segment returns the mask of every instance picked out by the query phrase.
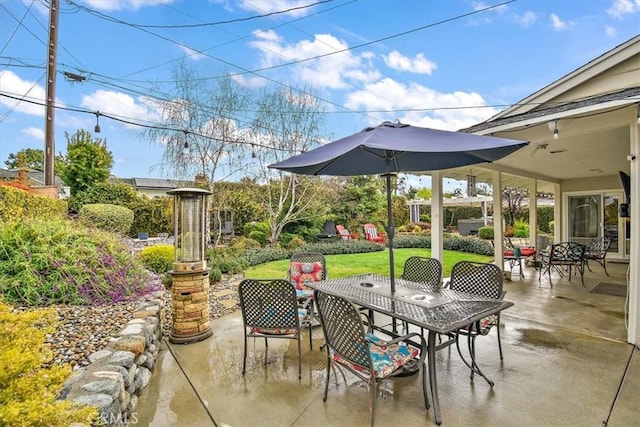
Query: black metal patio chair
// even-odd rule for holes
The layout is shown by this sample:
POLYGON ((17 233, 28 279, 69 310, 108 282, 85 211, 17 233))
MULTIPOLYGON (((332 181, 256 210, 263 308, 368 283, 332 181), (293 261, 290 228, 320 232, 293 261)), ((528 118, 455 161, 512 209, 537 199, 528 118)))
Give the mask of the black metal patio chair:
MULTIPOLYGON (((503 284, 504 276, 501 268, 494 264, 466 261, 460 261, 453 266, 450 279, 447 285, 450 289, 466 293, 499 300, 504 298, 503 284)), ((497 332, 500 361, 503 357, 500 332, 500 313, 479 320, 458 330, 455 334, 456 346, 459 354, 463 361, 471 370, 470 378, 473 380, 475 372, 480 375, 493 387, 494 383, 485 376, 476 363, 476 354, 475 339, 480 336, 486 336, 495 325, 497 332), (460 335, 467 336, 468 345, 471 361, 467 362, 460 349, 459 340, 460 335)))
POLYGON ((323 401, 327 401, 331 369, 332 364, 338 368, 345 369, 367 383, 370 396, 371 426, 375 426, 375 412, 379 381, 418 370, 421 376, 425 406, 429 410, 425 370, 426 344, 424 337, 417 333, 412 333, 387 341, 367 332, 360 312, 352 303, 342 298, 316 291, 315 298, 326 342, 327 359, 326 380, 323 401), (419 340, 419 348, 407 342, 409 340, 419 340))
MULTIPOLYGON (((248 338, 264 338, 266 350, 268 352, 268 339, 272 338, 291 339, 297 341, 298 353, 298 368, 299 380, 301 376, 301 332, 303 327, 310 322, 308 311, 299 308, 295 288, 290 281, 282 279, 270 279, 266 280, 246 279, 239 284, 239 297, 244 327, 244 350, 242 374, 245 375, 248 349, 248 338)), ((311 330, 309 327, 309 340, 310 348, 312 343, 311 330)))
POLYGON ((609 274, 606 268, 606 256, 611 244, 611 240, 606 237, 597 237, 592 239, 587 247, 586 246, 584 257, 586 267, 591 271, 592 271, 589 265, 589 261, 594 261, 600 264, 603 268, 606 275, 609 276, 609 274))

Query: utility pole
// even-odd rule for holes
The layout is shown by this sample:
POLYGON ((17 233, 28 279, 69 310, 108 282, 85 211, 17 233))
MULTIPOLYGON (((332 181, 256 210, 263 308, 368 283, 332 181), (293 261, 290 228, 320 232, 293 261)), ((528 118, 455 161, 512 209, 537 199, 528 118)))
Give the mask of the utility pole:
POLYGON ((55 173, 54 169, 55 153, 55 140, 54 136, 55 128, 55 97, 56 89, 57 55, 58 22, 59 10, 59 0, 50 0, 49 27, 48 62, 47 63, 47 88, 46 101, 45 124, 45 156, 44 160, 45 180, 45 186, 55 186, 55 173))

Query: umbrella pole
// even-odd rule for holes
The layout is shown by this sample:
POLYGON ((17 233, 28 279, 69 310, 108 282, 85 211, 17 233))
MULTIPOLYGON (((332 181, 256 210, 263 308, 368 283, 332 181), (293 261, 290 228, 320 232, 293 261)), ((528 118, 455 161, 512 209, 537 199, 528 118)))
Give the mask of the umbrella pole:
MULTIPOLYGON (((391 290, 392 296, 395 292, 395 269, 393 249, 394 229, 392 210, 391 183, 391 174, 387 172, 386 177, 387 201, 387 210, 388 214, 387 223, 387 239, 389 251, 390 273, 391 290)), ((392 317, 392 332, 397 333, 397 327, 396 318, 392 317)))
POLYGON ((387 173, 386 176, 387 200, 387 210, 388 214, 387 223, 387 237, 389 252, 390 271, 391 291, 393 294, 395 291, 395 270, 393 248, 394 230, 392 210, 391 183, 391 174, 387 173))

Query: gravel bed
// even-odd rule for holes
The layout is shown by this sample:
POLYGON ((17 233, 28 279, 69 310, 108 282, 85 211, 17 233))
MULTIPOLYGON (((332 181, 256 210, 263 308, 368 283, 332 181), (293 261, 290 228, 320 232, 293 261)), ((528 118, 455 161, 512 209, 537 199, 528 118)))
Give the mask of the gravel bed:
MULTIPOLYGON (((55 333, 47 335, 44 345, 52 350, 54 356, 44 366, 69 363, 74 371, 89 364, 88 356, 93 353, 104 348, 108 343, 117 338, 118 334, 131 319, 136 305, 135 301, 102 306, 80 306, 58 305, 51 306, 57 311, 59 323, 55 333)), ((240 309, 237 290, 239 282, 243 279, 243 275, 235 275, 231 276, 223 275, 222 280, 212 285, 210 291, 210 318, 214 319, 234 312, 240 309)), ((171 315, 171 290, 166 290, 163 295, 164 309, 163 334, 167 337, 171 329, 172 322, 171 315)), ((24 310, 23 307, 16 310, 24 310)))

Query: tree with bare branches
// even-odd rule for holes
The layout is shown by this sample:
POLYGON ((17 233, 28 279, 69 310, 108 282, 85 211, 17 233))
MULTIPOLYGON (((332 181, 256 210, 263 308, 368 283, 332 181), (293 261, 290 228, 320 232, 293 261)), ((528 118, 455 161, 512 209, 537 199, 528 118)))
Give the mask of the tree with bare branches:
POLYGON ((328 211, 327 204, 322 202, 321 192, 322 186, 320 178, 293 174, 267 168, 267 165, 281 161, 294 155, 308 150, 321 142, 321 126, 323 114, 317 98, 309 94, 308 90, 298 90, 282 88, 273 90, 264 90, 257 104, 257 112, 252 123, 253 134, 252 143, 253 171, 262 186, 255 196, 260 199, 268 217, 271 246, 275 245, 284 227, 293 222, 324 214, 328 211))

